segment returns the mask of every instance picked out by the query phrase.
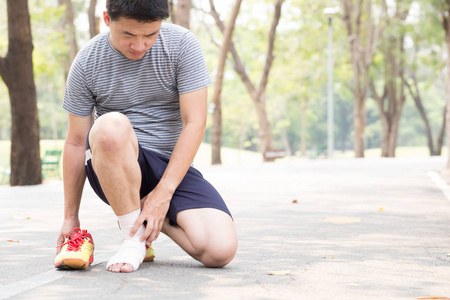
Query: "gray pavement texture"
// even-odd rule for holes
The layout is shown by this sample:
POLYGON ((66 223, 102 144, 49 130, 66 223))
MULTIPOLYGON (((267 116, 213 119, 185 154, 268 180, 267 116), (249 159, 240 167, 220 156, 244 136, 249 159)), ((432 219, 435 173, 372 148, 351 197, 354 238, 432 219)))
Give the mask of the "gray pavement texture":
POLYGON ((240 244, 236 257, 229 265, 221 269, 206 268, 186 254, 166 236, 160 237, 154 244, 156 258, 154 262, 143 264, 138 271, 128 274, 113 274, 105 270, 105 262, 116 250, 120 242, 119 232, 112 210, 100 201, 87 185, 84 194, 80 214, 82 226, 92 233, 96 246, 94 263, 89 269, 81 271, 59 271, 53 268, 56 239, 62 222, 63 210, 63 191, 61 182, 50 182, 39 186, 21 187, 0 187, 0 299, 268 299, 414 299, 450 296, 450 189, 439 175, 446 163, 445 157, 429 158, 322 160, 287 161, 262 164, 203 167, 201 172, 221 192, 234 216, 240 244))

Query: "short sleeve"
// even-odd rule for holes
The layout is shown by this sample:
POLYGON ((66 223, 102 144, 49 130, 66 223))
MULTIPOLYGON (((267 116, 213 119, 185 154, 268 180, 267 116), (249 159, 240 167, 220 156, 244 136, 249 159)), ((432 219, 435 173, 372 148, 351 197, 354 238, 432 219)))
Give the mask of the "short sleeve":
POLYGON ((184 36, 181 42, 177 62, 177 77, 178 93, 182 94, 197 90, 207 86, 212 83, 204 58, 200 44, 196 36, 192 32, 188 31, 184 36))
POLYGON ((69 72, 68 76, 62 108, 68 112, 72 114, 77 116, 84 117, 91 115, 94 108, 95 98, 93 94, 90 90, 87 83, 85 71, 83 69, 79 60, 80 56, 77 56, 72 65, 69 72))

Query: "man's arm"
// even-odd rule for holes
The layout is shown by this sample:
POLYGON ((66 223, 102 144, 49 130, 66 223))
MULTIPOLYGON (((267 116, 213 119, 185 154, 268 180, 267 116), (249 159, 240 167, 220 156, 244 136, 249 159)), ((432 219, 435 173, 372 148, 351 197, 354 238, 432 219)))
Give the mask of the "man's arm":
POLYGON ((180 95, 180 109, 182 121, 182 130, 174 149, 168 165, 160 181, 153 191, 146 197, 142 206, 142 211, 130 233, 133 236, 137 230, 144 221, 147 221, 146 230, 141 240, 147 239, 149 243, 155 240, 158 236, 161 230, 163 222, 166 216, 172 196, 176 189, 183 179, 187 172, 197 152, 203 138, 205 131, 207 112, 207 87, 188 93, 180 95))
MULTIPOLYGON (((69 113, 69 127, 67 136, 65 141, 63 157, 63 173, 64 195, 64 221, 57 242, 58 246, 64 243, 65 236, 72 233, 74 228, 80 226, 78 214, 81 200, 82 192, 86 176, 84 164, 85 162, 85 155, 86 137, 92 124, 92 117, 78 117, 69 113)), ((57 247, 57 254, 61 249, 57 247)))

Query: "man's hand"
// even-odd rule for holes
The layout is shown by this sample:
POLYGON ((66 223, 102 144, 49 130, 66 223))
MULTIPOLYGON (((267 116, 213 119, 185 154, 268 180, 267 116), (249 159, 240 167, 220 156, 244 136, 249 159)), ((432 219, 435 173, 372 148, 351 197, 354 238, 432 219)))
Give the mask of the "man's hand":
POLYGON ((56 254, 59 254, 62 248, 58 246, 61 246, 65 241, 66 234, 67 235, 72 235, 73 233, 73 229, 77 227, 80 227, 80 223, 79 219, 65 219, 62 226, 60 233, 58 237, 57 242, 56 254))
POLYGON ((141 241, 147 240, 147 244, 150 245, 153 241, 157 239, 162 228, 163 223, 167 213, 173 193, 168 189, 163 187, 162 184, 158 184, 148 195, 141 200, 141 213, 130 232, 130 236, 134 236, 134 235, 142 224, 146 221, 146 226, 145 231, 141 239, 141 241))

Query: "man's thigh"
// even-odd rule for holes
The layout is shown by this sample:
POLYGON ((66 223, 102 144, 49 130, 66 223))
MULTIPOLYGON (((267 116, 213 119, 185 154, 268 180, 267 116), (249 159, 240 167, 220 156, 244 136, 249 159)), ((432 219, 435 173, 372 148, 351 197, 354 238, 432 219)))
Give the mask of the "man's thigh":
MULTIPOLYGON (((177 225, 179 213, 196 209, 208 208, 222 211, 231 219, 231 215, 223 199, 218 192, 208 181, 204 179, 202 175, 197 169, 190 167, 186 174, 174 193, 170 205, 167 215, 171 225, 177 225)), ((139 162, 142 174, 141 198, 145 197, 156 185, 162 176, 169 162, 169 158, 152 150, 146 149, 140 147, 139 156, 139 162)))

